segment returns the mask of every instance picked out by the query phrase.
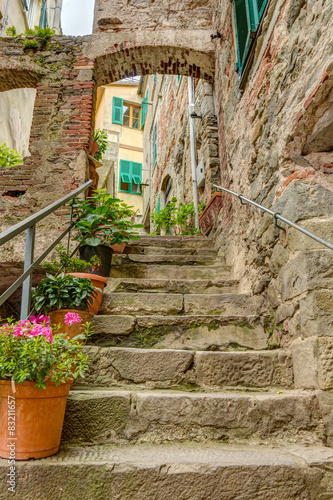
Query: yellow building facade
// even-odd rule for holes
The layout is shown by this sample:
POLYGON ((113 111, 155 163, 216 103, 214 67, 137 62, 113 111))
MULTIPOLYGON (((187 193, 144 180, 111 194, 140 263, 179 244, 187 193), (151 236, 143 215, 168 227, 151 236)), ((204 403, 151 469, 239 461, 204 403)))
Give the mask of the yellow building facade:
POLYGON ((100 187, 105 187, 115 197, 121 199, 134 208, 135 213, 140 217, 143 211, 142 192, 143 164, 143 144, 142 121, 142 97, 137 94, 139 82, 131 78, 98 88, 97 110, 96 115, 95 128, 103 130, 108 134, 108 147, 103 159, 103 167, 97 170, 100 175, 100 187))

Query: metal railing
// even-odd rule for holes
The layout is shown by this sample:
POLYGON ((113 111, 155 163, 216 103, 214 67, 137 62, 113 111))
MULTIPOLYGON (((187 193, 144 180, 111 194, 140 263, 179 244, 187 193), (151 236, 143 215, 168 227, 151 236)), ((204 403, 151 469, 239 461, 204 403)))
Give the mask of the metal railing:
POLYGON ((23 320, 27 318, 30 312, 32 280, 32 273, 37 267, 47 256, 51 251, 63 238, 67 234, 69 234, 74 225, 71 218, 67 228, 43 253, 40 257, 34 260, 35 235, 36 231, 36 224, 48 216, 86 190, 92 183, 92 179, 67 195, 7 230, 3 231, 0 235, 0 247, 4 244, 25 231, 27 231, 26 238, 24 270, 23 274, 0 296, 0 307, 23 283, 22 290, 21 313, 21 319, 23 320))
POLYGON ((239 198, 242 204, 250 204, 269 214, 273 217, 274 221, 274 225, 279 229, 285 231, 285 229, 277 224, 277 220, 280 220, 285 223, 289 226, 294 228, 323 245, 332 250, 333 250, 333 244, 325 240, 311 232, 303 228, 297 224, 289 220, 282 216, 277 212, 273 212, 265 207, 230 190, 217 185, 212 186, 216 188, 231 194, 239 198))

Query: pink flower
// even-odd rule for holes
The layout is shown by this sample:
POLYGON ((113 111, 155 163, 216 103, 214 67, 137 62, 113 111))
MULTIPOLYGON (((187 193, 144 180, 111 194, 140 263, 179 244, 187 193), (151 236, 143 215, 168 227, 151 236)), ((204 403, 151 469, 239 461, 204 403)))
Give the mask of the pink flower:
POLYGON ((30 322, 36 324, 44 324, 44 326, 50 326, 50 320, 49 316, 45 316, 39 313, 35 318, 35 316, 31 316, 30 318, 30 322))
POLYGON ((70 325, 77 323, 81 323, 82 320, 79 314, 75 313, 70 313, 70 312, 65 315, 64 320, 65 324, 70 325))

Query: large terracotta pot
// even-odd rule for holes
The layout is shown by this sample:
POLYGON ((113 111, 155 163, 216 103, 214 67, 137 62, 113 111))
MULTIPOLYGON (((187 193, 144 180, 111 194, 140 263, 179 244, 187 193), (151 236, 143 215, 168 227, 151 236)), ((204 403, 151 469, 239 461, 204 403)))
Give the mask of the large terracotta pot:
POLYGON ((107 280, 105 277, 93 274, 87 273, 65 273, 79 278, 90 279, 94 287, 97 287, 96 294, 93 298, 93 304, 88 306, 88 311, 94 315, 97 314, 100 307, 103 296, 103 292, 104 288, 107 284, 107 280))
POLYGON ((49 314, 51 325, 55 324, 60 325, 60 329, 56 333, 64 333, 67 337, 71 339, 80 334, 84 332, 84 325, 86 322, 90 322, 93 316, 89 311, 85 311, 70 309, 63 309, 59 310, 50 311, 49 314), (64 319, 65 315, 70 312, 79 314, 82 320, 82 323, 77 323, 70 325, 65 324, 64 319))
POLYGON ((16 460, 26 460, 32 458, 41 458, 53 455, 58 452, 60 443, 67 397, 70 387, 69 382, 63 383, 56 387, 54 382, 47 382, 46 389, 37 389, 34 382, 30 381, 14 385, 17 392, 13 393, 11 381, 0 380, 0 456, 4 458, 12 458, 16 460), (15 415, 15 426, 10 427, 9 422, 13 424, 14 420, 8 419, 15 415), (11 405, 15 406, 15 410, 8 409, 11 405), (14 431, 9 428, 15 427, 14 431))

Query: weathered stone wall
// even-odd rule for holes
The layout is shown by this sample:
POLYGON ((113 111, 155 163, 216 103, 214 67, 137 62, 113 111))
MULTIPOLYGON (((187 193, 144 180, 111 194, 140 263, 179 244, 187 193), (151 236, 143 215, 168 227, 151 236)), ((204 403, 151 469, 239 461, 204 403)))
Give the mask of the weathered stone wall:
POLYGON ((101 32, 123 30, 134 30, 138 29, 151 30, 155 30, 161 28, 166 28, 171 30, 180 29, 197 29, 211 27, 211 0, 171 0, 167 1, 163 0, 111 0, 96 0, 95 5, 94 32, 101 32))
MULTIPOLYGON (((222 33, 223 38, 215 40, 216 52, 216 90, 220 139, 221 179, 222 185, 242 194, 317 233, 328 240, 332 240, 332 225, 333 117, 332 2, 326 1, 272 0, 255 48, 254 59, 242 91, 239 86, 239 77, 235 70, 236 52, 233 24, 233 4, 226 2, 216 2, 215 28, 222 33)), ((224 205, 214 229, 218 245, 222 245, 228 235, 229 260, 235 265, 237 275, 241 278, 243 289, 264 294, 272 311, 270 322, 272 330, 279 333, 271 342, 284 345, 299 336, 333 336, 333 318, 330 298, 333 285, 331 270, 331 251, 290 229, 285 234, 274 227, 271 216, 262 214, 256 209, 242 206, 237 198, 223 195, 224 205), (322 318, 318 332, 318 315, 322 318)))

